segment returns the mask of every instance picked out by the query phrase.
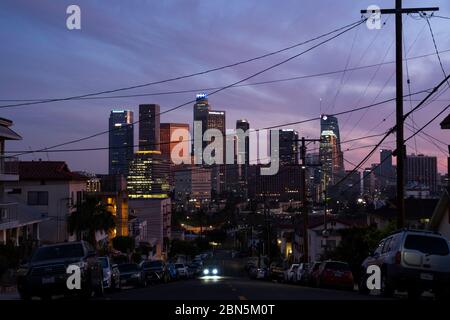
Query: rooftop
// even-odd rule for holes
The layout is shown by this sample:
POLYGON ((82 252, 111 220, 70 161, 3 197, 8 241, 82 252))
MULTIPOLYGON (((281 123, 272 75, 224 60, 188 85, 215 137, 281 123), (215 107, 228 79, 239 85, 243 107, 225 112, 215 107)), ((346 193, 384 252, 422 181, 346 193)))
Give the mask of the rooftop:
POLYGON ((62 161, 19 161, 19 179, 23 181, 24 180, 48 180, 71 181, 83 181, 88 179, 87 177, 81 174, 70 171, 66 162, 62 161))

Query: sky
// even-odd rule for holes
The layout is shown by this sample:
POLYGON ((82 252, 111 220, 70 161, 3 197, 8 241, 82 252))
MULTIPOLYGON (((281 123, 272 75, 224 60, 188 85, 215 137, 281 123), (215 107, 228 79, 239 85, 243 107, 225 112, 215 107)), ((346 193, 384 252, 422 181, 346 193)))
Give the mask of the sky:
MULTIPOLYGON (((269 1, 265 0, 155 0, 151 1, 37 0, 1 0, 0 8, 0 116, 14 121, 13 129, 23 137, 22 141, 7 142, 7 151, 35 150, 107 130, 109 113, 113 109, 130 109, 138 116, 139 103, 158 103, 163 111, 194 99, 196 92, 116 99, 74 100, 15 107, 6 107, 17 102, 7 100, 62 98, 146 83, 201 71, 268 53, 315 37, 359 20, 361 10, 373 4, 390 9, 396 1, 304 0, 269 1), (70 30, 66 28, 67 8, 72 3, 81 8, 81 30, 70 30)), ((213 108, 226 111, 227 128, 234 128, 237 119, 246 118, 254 129, 318 117, 322 113, 330 114, 355 108, 395 97, 394 63, 380 66, 322 76, 268 84, 227 89, 208 98, 213 108)), ((364 24, 280 66, 251 79, 247 83, 315 74, 393 61, 395 57, 394 16, 383 15, 384 26, 379 30, 371 30, 364 24)), ((317 41, 258 61, 192 78, 122 92, 118 94, 136 94, 174 91, 226 86, 314 46, 317 41)), ((372 108, 338 117, 342 141, 385 132, 395 124, 395 101, 372 108)), ((404 94, 435 87, 444 77, 436 54, 404 62, 404 94), (410 87, 405 83, 409 74, 410 87)), ((22 160, 65 160, 72 169, 106 174, 108 165, 108 152, 104 150, 85 152, 59 152, 37 153, 21 156, 22 160)), ((447 111, 423 131, 442 142, 418 135, 407 142, 407 152, 438 156, 438 171, 446 172, 446 156, 449 133, 440 129, 439 125, 447 111)), ((435 49, 426 20, 416 15, 403 16, 405 55, 409 58, 435 53, 435 49)), ((405 138, 411 135, 409 129, 420 128, 450 103, 450 92, 444 92, 438 99, 415 112, 405 128, 405 138)), ((342 146, 347 169, 352 169, 351 163, 358 163, 371 148, 346 150, 376 144, 380 137, 350 142, 342 146)), ((450 20, 435 17, 430 20, 438 51, 450 50, 450 20)), ((161 122, 179 122, 192 124, 192 104, 162 115, 161 122)), ((298 130, 301 136, 316 138, 320 135, 319 120, 285 127, 298 130)), ((109 139, 106 133, 89 140, 62 147, 64 149, 106 147, 109 139)), ((450 17, 450 8, 447 0, 427 1, 427 5, 441 7, 437 15, 450 17)), ((404 100, 405 113, 416 105, 426 94, 420 94, 404 100)), ((450 51, 440 53, 444 72, 450 72, 450 51)), ((423 6, 423 1, 404 0, 403 7, 423 6)), ((395 136, 391 135, 381 147, 395 148, 395 136)), ((380 160, 377 152, 364 167, 380 160)), ((137 144, 137 125, 134 138, 137 144)))

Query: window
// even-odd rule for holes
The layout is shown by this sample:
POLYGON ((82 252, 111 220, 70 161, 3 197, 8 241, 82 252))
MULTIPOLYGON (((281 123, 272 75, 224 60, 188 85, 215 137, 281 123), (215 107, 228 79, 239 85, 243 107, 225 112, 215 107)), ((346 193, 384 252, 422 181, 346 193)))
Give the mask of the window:
POLYGON ((29 205, 48 205, 48 192, 46 191, 30 191, 28 192, 27 203, 29 205))
POLYGON ((442 238, 430 236, 418 235, 408 235, 405 241, 404 246, 405 249, 416 250, 426 254, 436 255, 440 255, 444 256, 449 254, 449 247, 447 241, 442 238))
POLYGON ((389 238, 385 241, 382 251, 382 253, 384 253, 389 252, 390 248, 391 240, 392 242, 392 238, 393 237, 389 238))

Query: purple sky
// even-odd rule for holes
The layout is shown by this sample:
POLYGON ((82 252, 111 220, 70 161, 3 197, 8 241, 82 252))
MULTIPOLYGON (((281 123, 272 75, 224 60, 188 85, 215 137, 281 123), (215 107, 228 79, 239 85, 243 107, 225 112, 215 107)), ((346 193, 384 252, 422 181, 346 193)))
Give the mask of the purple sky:
MULTIPOLYGON (((84 1, 43 1, 1 0, 0 5, 0 99, 33 99, 63 97, 133 85, 200 71, 267 53, 308 39, 358 20, 360 10, 374 3, 382 7, 392 7, 395 1, 357 1, 347 0, 307 1, 215 0, 191 1, 187 0, 169 1, 84 1), (81 8, 82 30, 69 31, 66 27, 66 6, 77 3, 81 8)), ((248 118, 253 129, 315 117, 322 112, 337 112, 395 97, 395 87, 394 66, 390 64, 378 68, 371 68, 339 74, 264 85, 230 89, 209 98, 213 108, 227 111, 227 128, 233 128, 237 118, 248 118), (339 94, 333 103, 339 87, 339 94)), ((0 109, 0 116, 13 119, 15 130, 23 136, 23 141, 7 143, 8 150, 25 150, 41 148, 92 134, 107 129, 110 109, 125 108, 137 112, 139 103, 159 103, 163 111, 194 98, 194 93, 136 98, 70 101, 0 109)), ((352 67, 394 60, 394 18, 390 17, 382 31, 370 30, 363 25, 320 47, 280 67, 254 78, 250 82, 269 80, 344 69, 347 62, 352 67)), ((308 48, 311 44, 278 55, 242 66, 176 82, 123 92, 127 94, 192 89, 227 85, 308 48)), ((396 108, 393 102, 378 107, 339 117, 342 141, 383 132, 394 124, 394 115, 386 118, 396 108)), ((94 152, 44 153, 25 156, 22 159, 66 160, 72 170, 84 170, 102 173, 107 171, 107 151, 94 152)), ((429 30, 423 18, 404 16, 405 44, 408 57, 432 53, 434 49, 429 30)), ((432 87, 443 78, 436 55, 408 61, 412 92, 432 87)), ((421 153, 438 156, 438 171, 446 172, 445 145, 435 141, 440 148, 418 136, 408 142, 408 153, 421 153)), ((419 128, 450 102, 450 93, 446 92, 439 99, 414 114, 415 123, 419 128)), ((439 51, 450 49, 450 21, 434 17, 431 22, 439 51)), ((192 122, 192 105, 162 116, 162 122, 192 122)), ((108 136, 104 135, 65 148, 107 147, 108 136)), ((317 137, 320 133, 318 121, 292 127, 305 136, 317 137)), ((424 131, 445 142, 449 142, 448 133, 438 128, 444 114, 424 131)), ((354 163, 359 162, 370 149, 345 152, 345 158, 354 163)), ((450 16, 448 0, 433 0, 426 3, 441 7, 439 15, 450 16)), ((377 137, 343 145, 343 149, 377 143, 377 137)), ((450 51, 441 54, 444 69, 450 73, 450 51)), ((405 7, 421 6, 422 0, 403 1, 405 7)), ((383 146, 393 148, 395 137, 391 136, 383 146)), ((405 112, 410 109, 410 102, 405 100, 405 112)), ((378 154, 365 165, 378 161, 378 154)), ((412 133, 405 128, 405 137, 412 133)), ((1 106, 11 102, 0 101, 1 106)))

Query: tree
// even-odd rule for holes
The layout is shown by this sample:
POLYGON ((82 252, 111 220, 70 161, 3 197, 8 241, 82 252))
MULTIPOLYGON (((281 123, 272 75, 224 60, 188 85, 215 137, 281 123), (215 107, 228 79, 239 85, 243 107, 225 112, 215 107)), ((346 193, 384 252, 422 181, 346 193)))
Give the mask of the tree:
POLYGON ((107 210, 107 206, 100 200, 95 198, 89 198, 75 206, 75 211, 71 214, 69 216, 67 221, 69 233, 76 235, 77 240, 86 240, 96 247, 97 243, 95 235, 98 230, 107 233, 116 227, 115 220, 112 214, 107 210))
POLYGON ((112 242, 113 248, 122 252, 123 253, 127 253, 133 251, 135 246, 135 242, 133 238, 132 237, 124 236, 118 236, 114 238, 113 238, 112 242))

